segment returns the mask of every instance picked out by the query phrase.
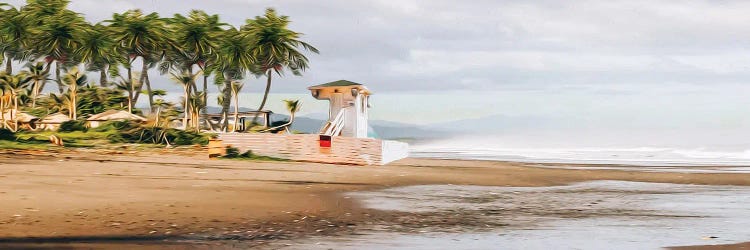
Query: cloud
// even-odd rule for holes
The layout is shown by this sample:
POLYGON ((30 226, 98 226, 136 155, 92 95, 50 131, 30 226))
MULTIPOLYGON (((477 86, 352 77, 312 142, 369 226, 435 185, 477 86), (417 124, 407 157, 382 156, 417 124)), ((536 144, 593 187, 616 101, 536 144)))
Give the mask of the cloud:
MULTIPOLYGON (((744 58, 750 41, 750 14, 750 1, 710 1, 692 0, 675 2, 665 1, 471 1, 425 0, 381 1, 229 0, 200 1, 156 0, 73 0, 70 8, 85 14, 91 21, 101 21, 114 12, 136 7, 148 11, 156 11, 165 16, 197 9, 220 14, 225 21, 240 26, 245 19, 262 14, 264 7, 274 7, 293 20, 292 28, 306 34, 303 38, 321 50, 321 55, 310 55, 312 68, 302 77, 284 76, 274 86, 274 92, 305 92, 305 86, 344 78, 369 84, 374 90, 383 91, 438 89, 496 89, 514 85, 542 88, 557 84, 571 85, 644 82, 665 83, 715 84, 721 82, 735 83, 750 80, 750 59, 744 58)), ((155 77, 157 88, 176 89, 165 77, 155 77)), ((249 90, 256 91, 262 88, 261 80, 248 78, 249 90)))

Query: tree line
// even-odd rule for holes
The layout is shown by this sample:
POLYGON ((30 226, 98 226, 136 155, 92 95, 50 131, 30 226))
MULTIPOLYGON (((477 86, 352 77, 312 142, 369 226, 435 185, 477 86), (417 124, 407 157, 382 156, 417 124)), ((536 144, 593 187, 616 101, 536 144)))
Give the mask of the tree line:
POLYGON ((262 110, 266 103, 274 74, 281 76, 286 71, 298 76, 309 67, 309 61, 304 52, 319 53, 316 48, 301 40, 302 34, 289 29, 290 19, 270 8, 262 15, 247 19, 239 28, 220 21, 220 16, 193 9, 187 15, 177 14, 171 17, 162 17, 157 13, 145 13, 137 9, 113 14, 111 18, 95 24, 87 22, 82 14, 68 9, 69 0, 28 0, 25 5, 18 7, 0 3, 0 58, 6 69, 0 73, 0 108, 36 110, 43 108, 47 111, 67 112, 73 120, 85 112, 105 108, 122 108, 134 113, 134 106, 142 96, 147 98, 149 110, 154 113, 171 104, 155 98, 166 94, 163 90, 153 89, 148 71, 156 69, 159 74, 169 74, 174 81, 182 85, 184 98, 181 104, 186 126, 188 117, 195 122, 191 125, 197 128, 198 115, 205 112, 209 78, 213 77, 214 82, 221 90, 218 100, 224 118, 222 128, 227 129, 229 108, 242 86, 241 81, 248 76, 265 77, 266 81, 265 91, 258 110, 262 110), (89 83, 86 76, 86 71, 99 73, 98 85, 89 83), (42 94, 45 85, 50 82, 57 85, 57 93, 42 94), (16 63, 24 66, 22 71, 14 74, 13 67, 16 63))

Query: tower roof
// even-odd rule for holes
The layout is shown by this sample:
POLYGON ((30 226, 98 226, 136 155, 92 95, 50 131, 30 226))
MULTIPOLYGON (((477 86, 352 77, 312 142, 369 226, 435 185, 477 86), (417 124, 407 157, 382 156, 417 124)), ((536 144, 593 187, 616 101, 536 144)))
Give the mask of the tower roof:
POLYGON ((318 85, 315 85, 308 88, 309 89, 316 89, 328 87, 334 87, 353 86, 361 86, 362 84, 346 80, 338 80, 336 81, 330 82, 318 85))

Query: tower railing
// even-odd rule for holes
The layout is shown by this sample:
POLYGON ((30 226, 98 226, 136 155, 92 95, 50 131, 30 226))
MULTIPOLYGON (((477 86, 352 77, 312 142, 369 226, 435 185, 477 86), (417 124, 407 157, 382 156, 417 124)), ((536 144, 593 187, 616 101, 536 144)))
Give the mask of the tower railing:
POLYGON ((342 130, 343 130, 344 125, 345 117, 346 110, 349 108, 343 108, 345 109, 341 109, 334 119, 326 122, 326 123, 321 129, 319 134, 331 136, 336 136, 340 135, 342 130))

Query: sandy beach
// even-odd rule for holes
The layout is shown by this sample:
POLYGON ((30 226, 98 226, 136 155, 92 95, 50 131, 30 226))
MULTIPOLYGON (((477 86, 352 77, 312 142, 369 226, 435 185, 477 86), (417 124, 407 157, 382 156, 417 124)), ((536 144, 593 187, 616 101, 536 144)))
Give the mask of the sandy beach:
MULTIPOLYGON (((356 198, 348 197, 345 193, 418 185, 469 185, 511 187, 537 187, 565 185, 579 182, 603 180, 688 184, 750 186, 750 174, 736 173, 705 173, 649 172, 597 169, 588 170, 584 164, 574 169, 539 168, 536 164, 505 162, 413 159, 405 159, 386 166, 356 166, 290 162, 264 162, 233 160, 210 160, 191 151, 157 150, 136 152, 75 150, 54 152, 40 151, 5 151, 0 156, 0 248, 103 248, 137 246, 148 248, 245 248, 254 246, 273 248, 283 247, 293 239, 355 234, 358 229, 378 224, 399 224, 406 233, 415 228, 441 229, 485 226, 498 228, 514 224, 501 221, 489 224, 466 217, 459 220, 428 217, 365 208, 356 198)), ((545 207, 533 212, 576 218, 603 215, 619 211, 600 211, 594 213, 545 207)), ((730 246, 741 250, 747 244, 730 246)))

